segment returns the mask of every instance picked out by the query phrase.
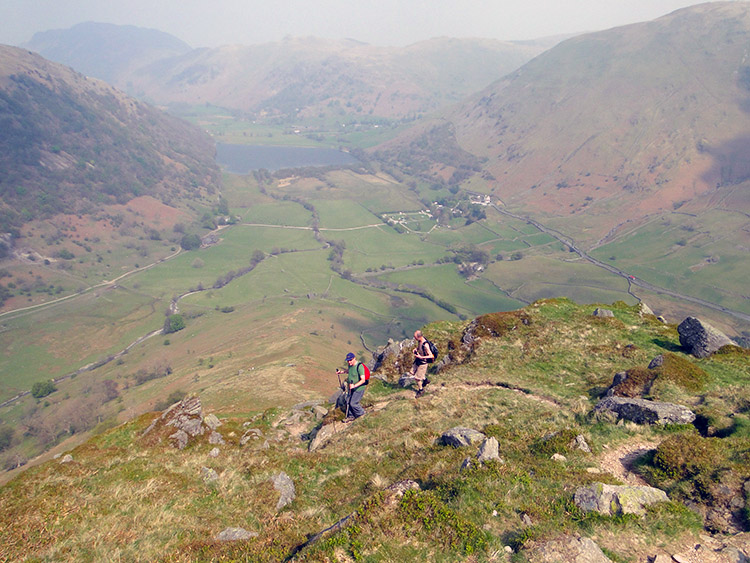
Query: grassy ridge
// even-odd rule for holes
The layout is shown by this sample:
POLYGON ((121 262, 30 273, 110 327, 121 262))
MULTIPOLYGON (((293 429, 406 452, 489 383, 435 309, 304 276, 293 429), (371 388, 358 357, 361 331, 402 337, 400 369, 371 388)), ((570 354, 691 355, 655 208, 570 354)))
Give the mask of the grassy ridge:
MULTIPOLYGON (((588 415, 596 399, 616 371, 645 365, 654 355, 679 349, 675 328, 638 315, 634 307, 612 304, 615 319, 592 318, 593 306, 580 306, 566 300, 549 300, 525 308, 528 324, 509 324, 507 334, 484 338, 468 361, 441 373, 418 402, 386 380, 374 379, 365 397, 370 413, 335 436, 328 446, 311 454, 297 434, 318 425, 312 418, 291 432, 284 423, 288 410, 273 408, 252 416, 256 409, 252 387, 239 376, 208 388, 223 423, 219 430, 227 442, 216 459, 207 455, 212 446, 202 438, 181 452, 140 436, 155 415, 146 415, 113 429, 72 451, 73 463, 51 462, 31 470, 0 489, 0 539, 9 559, 31 556, 40 560, 137 560, 202 561, 232 559, 280 562, 309 537, 354 511, 357 515, 350 525, 297 554, 298 561, 355 558, 371 561, 414 560, 511 560, 503 550, 505 544, 520 552, 531 542, 570 532, 594 538, 613 560, 638 560, 653 555, 654 544, 668 551, 698 540, 703 524, 672 490, 672 502, 649 509, 645 517, 608 518, 583 515, 571 502, 576 487, 593 482, 619 483, 601 464, 611 450, 632 443, 656 443, 689 433, 687 428, 658 428, 608 424, 588 415), (434 440, 446 429, 457 425, 477 428, 499 440, 504 463, 460 471, 462 460, 476 450, 439 447, 434 440), (271 478, 282 470, 295 481, 296 500, 278 513, 271 478), (386 502, 386 486, 402 479, 414 479, 421 487, 394 504, 386 502), (593 449, 591 454, 569 449, 565 441, 545 441, 552 432, 583 434, 593 449), (258 537, 244 542, 222 543, 213 540, 217 533, 230 525, 258 532, 258 537), (270 441, 267 450, 254 442, 239 446, 247 422, 270 441), (201 466, 216 469, 219 479, 208 483, 201 478, 201 466), (565 454, 563 463, 549 459, 554 452, 565 454), (520 520, 523 513, 530 517, 531 525, 520 520)), ((747 396, 750 368, 747 355, 717 355, 699 361, 675 352, 681 359, 709 374, 698 393, 674 386, 654 389, 653 399, 670 397, 721 424, 715 413, 733 411, 747 396)), ((747 479, 747 465, 728 454, 750 446, 749 435, 735 433, 722 440, 715 463, 747 479)), ((458 339, 466 322, 450 321, 427 325, 425 332, 445 351, 448 341, 458 339)), ((258 342, 258 347, 272 349, 281 342, 272 338, 258 342)), ((292 371, 277 370, 275 375, 286 378, 292 371)), ((644 477, 655 467, 644 462, 644 477)), ((525 560, 521 552, 512 561, 525 560)))

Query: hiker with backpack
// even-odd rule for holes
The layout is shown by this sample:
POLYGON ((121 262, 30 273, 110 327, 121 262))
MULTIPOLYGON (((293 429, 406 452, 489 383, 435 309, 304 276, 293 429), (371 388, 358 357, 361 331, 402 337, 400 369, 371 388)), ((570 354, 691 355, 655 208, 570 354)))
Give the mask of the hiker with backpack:
POLYGON ((365 410, 360 403, 365 391, 366 387, 369 382, 369 368, 361 362, 357 362, 355 354, 350 352, 346 356, 346 361, 348 365, 348 371, 337 369, 336 374, 347 374, 346 382, 341 386, 344 393, 337 402, 337 406, 345 412, 346 416, 344 422, 348 423, 365 414, 365 410))
POLYGON ((427 378, 427 373, 428 365, 434 362, 435 356, 432 350, 432 345, 424 336, 421 330, 417 330, 414 334, 414 338, 417 343, 417 347, 413 350, 414 360, 410 375, 414 377, 417 387, 415 398, 420 397, 424 392, 424 386, 430 382, 427 378))

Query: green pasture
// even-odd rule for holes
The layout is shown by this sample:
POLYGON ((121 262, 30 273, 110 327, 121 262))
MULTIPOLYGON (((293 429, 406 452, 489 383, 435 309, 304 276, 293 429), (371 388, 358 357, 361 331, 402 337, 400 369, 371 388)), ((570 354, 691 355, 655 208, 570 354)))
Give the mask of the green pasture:
POLYGON ((498 238, 496 234, 484 228, 478 223, 473 223, 467 226, 463 225, 457 228, 448 229, 443 227, 434 230, 428 235, 427 240, 436 244, 440 244, 447 247, 455 243, 476 244, 480 244, 495 240, 498 238))
POLYGON ((349 200, 315 200, 313 203, 318 213, 321 228, 349 228, 375 224, 382 224, 381 219, 369 211, 357 202, 349 200))
POLYGON ((290 201, 279 201, 277 202, 254 205, 248 209, 242 216, 243 223, 252 223, 281 225, 310 226, 312 218, 312 214, 298 203, 290 201))
POLYGON ((9 398, 21 390, 29 390, 33 383, 63 376, 93 362, 97 361, 122 350, 140 337, 162 326, 167 302, 155 303, 154 298, 121 288, 96 290, 71 300, 14 318, 4 318, 2 323, 6 329, 0 333, 0 342, 3 352, 0 356, 0 400, 9 398))
POLYGON ((532 302, 542 298, 565 296, 579 303, 591 303, 596 302, 611 303, 619 299, 632 304, 633 298, 627 293, 628 285, 626 280, 582 260, 567 262, 548 256, 529 256, 519 260, 506 260, 494 262, 487 267, 484 277, 492 281, 517 298, 528 302, 532 302))
POLYGON ((384 280, 395 283, 406 284, 423 288, 436 298, 451 303, 462 313, 473 316, 484 313, 517 308, 517 302, 508 298, 498 290, 493 293, 488 292, 488 285, 482 288, 474 287, 459 275, 454 264, 446 264, 438 266, 434 266, 390 273, 379 276, 384 280))
POLYGON ((339 232, 325 232, 324 235, 333 239, 345 241, 344 260, 346 266, 356 272, 363 272, 368 268, 378 269, 382 264, 391 267, 399 267, 411 264, 416 261, 422 260, 426 263, 431 263, 446 255, 445 249, 441 246, 422 241, 420 237, 413 234, 398 234, 387 226, 382 227, 339 232))

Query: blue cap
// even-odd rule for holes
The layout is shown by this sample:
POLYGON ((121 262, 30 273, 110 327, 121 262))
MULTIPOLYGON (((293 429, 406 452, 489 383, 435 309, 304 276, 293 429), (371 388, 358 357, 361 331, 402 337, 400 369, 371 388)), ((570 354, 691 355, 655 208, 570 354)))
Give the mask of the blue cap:
POLYGON ((346 360, 347 362, 355 358, 355 355, 351 352, 346 355, 346 360))

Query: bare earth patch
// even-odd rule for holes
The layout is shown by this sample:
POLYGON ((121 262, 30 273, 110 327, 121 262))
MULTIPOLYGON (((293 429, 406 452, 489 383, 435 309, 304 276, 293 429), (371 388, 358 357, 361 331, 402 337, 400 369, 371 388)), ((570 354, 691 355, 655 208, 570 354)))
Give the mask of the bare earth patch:
POLYGON ((657 447, 660 443, 637 438, 634 440, 620 445, 616 448, 611 450, 607 450, 600 456, 599 463, 602 470, 614 476, 628 485, 633 485, 644 486, 648 485, 642 478, 633 472, 633 465, 636 460, 657 447))

